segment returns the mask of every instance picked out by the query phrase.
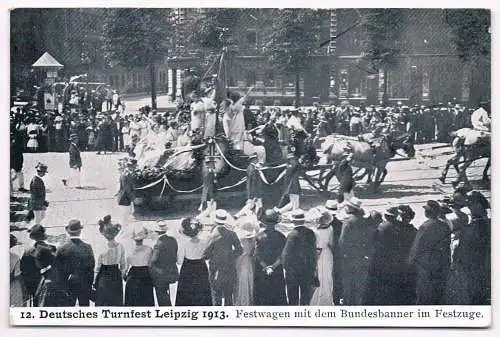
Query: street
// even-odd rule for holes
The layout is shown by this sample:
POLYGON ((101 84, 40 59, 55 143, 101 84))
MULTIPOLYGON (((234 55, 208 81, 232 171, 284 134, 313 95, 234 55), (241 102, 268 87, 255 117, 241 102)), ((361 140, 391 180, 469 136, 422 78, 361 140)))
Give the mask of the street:
MULTIPOLYGON (((126 155, 122 153, 98 155, 94 152, 83 152, 82 157, 83 164, 82 175, 83 190, 65 187, 61 181, 69 172, 67 153, 58 153, 25 154, 25 171, 27 187, 34 172, 34 168, 37 162, 42 162, 48 165, 48 173, 45 180, 48 191, 47 198, 50 203, 44 223, 50 236, 58 236, 64 234, 64 227, 70 219, 80 219, 84 227, 82 237, 96 249, 103 247, 105 243, 96 226, 97 220, 111 213, 113 220, 121 222, 124 228, 117 239, 130 248, 133 242, 130 238, 131 231, 142 226, 153 228, 156 220, 165 219, 169 222, 169 233, 177 237, 181 217, 196 215, 197 203, 193 202, 192 207, 182 207, 181 211, 174 208, 162 213, 151 213, 138 217, 124 216, 124 207, 118 206, 115 195, 118 190, 118 173, 117 160, 126 155)), ((417 228, 424 219, 422 206, 428 199, 439 199, 444 196, 433 188, 447 157, 438 157, 434 159, 416 157, 410 160, 396 160, 389 163, 387 177, 377 194, 368 193, 364 184, 356 185, 355 195, 360 198, 366 211, 373 209, 383 212, 391 204, 410 204, 416 213, 414 224, 417 228)), ((305 210, 324 203, 324 197, 303 182, 304 195, 300 204, 305 210)), ((468 174, 473 184, 480 179, 485 162, 480 159, 469 169, 468 174)), ((23 244, 31 244, 25 231, 14 232, 23 244)), ((242 206, 244 201, 242 196, 239 204, 235 201, 234 208, 228 209, 233 215, 242 206)), ((417 148, 422 149, 422 153, 430 153, 431 143, 417 148)), ((455 173, 450 170, 449 183, 455 178, 455 173)), ((491 193, 476 186, 489 198, 491 193)), ((337 181, 333 178, 330 185, 336 185, 337 181)), ((17 226, 27 226, 18 222, 17 226)))

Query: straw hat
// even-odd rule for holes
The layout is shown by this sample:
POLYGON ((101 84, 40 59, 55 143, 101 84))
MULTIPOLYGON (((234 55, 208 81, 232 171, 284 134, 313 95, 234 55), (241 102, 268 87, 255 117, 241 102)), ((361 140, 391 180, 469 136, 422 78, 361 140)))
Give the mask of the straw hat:
POLYGON ((305 214, 303 210, 302 209, 298 209, 291 212, 291 221, 296 225, 301 225, 305 223, 305 214))
POLYGON ((338 202, 334 200, 327 200, 325 203, 325 209, 331 212, 334 212, 338 210, 338 202))
POLYGON ((158 221, 156 224, 155 232, 166 232, 168 230, 168 226, 166 222, 164 221, 158 221))
POLYGON ((362 204, 360 200, 355 197, 353 197, 351 198, 345 202, 345 206, 349 207, 353 209, 361 210, 361 206, 362 204))
POLYGON ((232 229, 232 227, 229 222, 230 220, 230 214, 226 211, 222 209, 217 209, 215 212, 215 225, 221 225, 227 228, 228 229, 232 229))

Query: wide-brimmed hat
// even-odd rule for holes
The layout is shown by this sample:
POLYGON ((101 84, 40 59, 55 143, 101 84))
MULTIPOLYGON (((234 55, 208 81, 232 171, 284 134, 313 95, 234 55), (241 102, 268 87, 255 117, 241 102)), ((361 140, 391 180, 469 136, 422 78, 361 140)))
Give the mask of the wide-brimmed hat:
POLYGON ((181 222, 181 227, 180 232, 185 235, 189 237, 195 237, 200 232, 202 228, 202 224, 196 219, 188 218, 183 218, 181 222))
POLYGON ((147 229, 143 227, 140 231, 136 232, 135 229, 132 233, 132 240, 137 241, 141 241, 147 238, 147 237, 149 233, 147 229))
POLYGON ((35 241, 42 241, 47 239, 46 228, 41 225, 37 224, 30 228, 28 231, 30 239, 34 240, 35 241))
POLYGON ((258 231, 258 226, 255 225, 254 220, 250 217, 241 217, 243 218, 238 219, 238 226, 236 230, 236 232, 237 236, 241 239, 250 238, 254 237, 257 233, 258 231))
POLYGON ((166 222, 164 221, 158 221, 156 224, 155 232, 166 232, 168 230, 168 226, 166 222))
POLYGON ((69 140, 78 139, 79 138, 78 134, 76 134, 74 133, 70 135, 69 140))
POLYGON ((401 210, 396 206, 392 206, 384 211, 383 215, 386 216, 393 217, 397 217, 402 214, 401 210))
POLYGON ((10 248, 12 248, 18 245, 21 245, 21 243, 19 243, 17 237, 12 234, 10 234, 10 248))
POLYGON ((412 220, 415 216, 415 213, 412 208, 408 205, 401 205, 398 207, 402 216, 406 218, 411 218, 412 220))
POLYGON ((60 116, 56 116, 54 120, 54 122, 62 122, 63 120, 64 119, 60 116))
POLYGON ((99 231, 103 236, 110 237, 116 237, 121 230, 122 226, 118 223, 112 223, 110 215, 108 215, 103 218, 98 220, 99 231))
POLYGON ((338 202, 334 200, 327 200, 325 203, 325 209, 331 212, 333 212, 338 210, 338 202))
POLYGON ((40 162, 35 166, 35 169, 39 172, 43 172, 47 173, 48 171, 48 169, 47 165, 44 164, 40 162))
POLYGON ((215 225, 221 225, 228 228, 229 229, 231 229, 230 220, 231 217, 229 213, 226 211, 222 209, 217 209, 215 212, 215 220, 214 218, 215 225))
POLYGON ((80 233, 83 228, 83 227, 81 224, 80 220, 75 219, 71 219, 68 224, 65 228, 68 234, 72 235, 76 235, 80 233))
POLYGON ((272 226, 277 224, 279 220, 279 216, 277 212, 275 210, 271 209, 266 209, 263 213, 263 214, 260 220, 263 225, 268 226, 272 226))
POLYGON ((433 213, 433 214, 437 214, 440 213, 441 207, 439 203, 437 201, 433 200, 429 200, 423 207, 424 209, 433 213))
POLYGON ((360 200, 355 197, 353 197, 349 199, 344 203, 344 205, 353 209, 361 210, 361 206, 362 204, 360 200))
POLYGON ((303 210, 302 209, 298 209, 291 212, 291 221, 295 224, 301 224, 305 223, 305 214, 303 210))

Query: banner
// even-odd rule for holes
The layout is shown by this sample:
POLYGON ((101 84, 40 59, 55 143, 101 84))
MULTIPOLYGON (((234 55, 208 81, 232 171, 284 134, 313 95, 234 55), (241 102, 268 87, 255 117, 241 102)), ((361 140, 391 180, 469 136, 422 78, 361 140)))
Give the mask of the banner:
POLYGON ((362 306, 288 307, 156 307, 152 308, 144 307, 82 307, 60 308, 10 308, 10 324, 16 326, 155 326, 203 326, 288 327, 424 327, 483 328, 491 325, 491 306, 395 306, 367 307, 362 306))

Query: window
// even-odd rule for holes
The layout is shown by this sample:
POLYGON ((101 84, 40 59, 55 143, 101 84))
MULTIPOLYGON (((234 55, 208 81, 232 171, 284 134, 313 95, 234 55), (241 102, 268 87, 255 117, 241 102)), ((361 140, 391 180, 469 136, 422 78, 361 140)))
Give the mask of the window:
POLYGON ((247 72, 246 81, 247 82, 246 84, 247 86, 251 86, 255 85, 256 81, 256 75, 254 71, 250 70, 247 72))
POLYGON ((247 44, 253 47, 255 47, 257 44, 257 34, 256 30, 252 29, 251 30, 247 30, 246 35, 246 40, 247 44))

